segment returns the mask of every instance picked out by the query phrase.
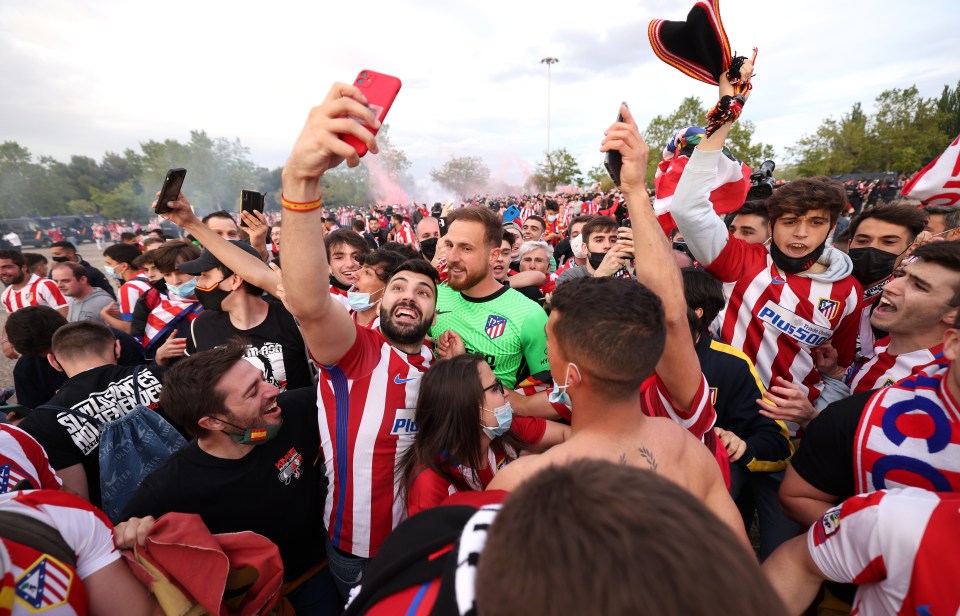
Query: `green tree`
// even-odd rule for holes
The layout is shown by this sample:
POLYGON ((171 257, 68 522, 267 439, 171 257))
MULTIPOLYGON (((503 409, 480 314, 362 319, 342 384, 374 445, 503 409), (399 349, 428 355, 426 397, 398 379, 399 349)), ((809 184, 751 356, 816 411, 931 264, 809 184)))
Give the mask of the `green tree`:
MULTIPOLYGON (((677 130, 690 126, 705 126, 707 109, 698 97, 686 97, 674 111, 667 115, 659 115, 653 118, 642 133, 651 153, 648 164, 647 173, 648 182, 652 182, 658 165, 662 158, 661 153, 677 130)), ((734 156, 755 169, 766 159, 773 159, 776 155, 771 145, 753 142, 755 126, 751 120, 738 120, 732 127, 726 144, 734 156)))
POLYGON ((342 166, 324 174, 321 179, 321 183, 325 204, 330 207, 342 207, 365 206, 372 203, 369 170, 365 165, 360 165, 352 169, 342 166))
POLYGON ((454 192, 459 196, 464 197, 480 192, 487 183, 490 177, 490 171, 481 158, 474 156, 466 156, 460 157, 452 156, 441 167, 430 172, 430 176, 439 184, 445 188, 454 192))
POLYGON ((838 120, 827 118, 813 135, 806 135, 799 139, 796 146, 787 150, 797 159, 794 167, 798 176, 833 175, 874 171, 867 152, 870 146, 870 138, 868 132, 868 119, 859 102, 855 103, 850 112, 845 114, 838 120))
POLYGON ((940 129, 941 115, 934 100, 921 98, 916 85, 902 90, 893 89, 882 92, 876 99, 877 112, 867 125, 870 132, 869 160, 877 171, 899 171, 908 172, 918 169, 942 151, 952 135, 945 138, 940 129))
POLYGON ((613 189, 615 185, 612 179, 603 164, 599 164, 587 171, 586 174, 585 188, 594 188, 599 182, 601 190, 605 191, 613 189))
POLYGON ((555 190, 558 186, 571 185, 580 185, 582 173, 577 160, 564 148, 560 148, 546 153, 545 160, 537 162, 535 172, 531 175, 531 179, 542 192, 549 192, 555 190))
POLYGON ((940 98, 937 102, 938 111, 942 114, 939 127, 942 133, 949 139, 953 139, 960 134, 960 80, 957 85, 952 89, 945 85, 940 98))

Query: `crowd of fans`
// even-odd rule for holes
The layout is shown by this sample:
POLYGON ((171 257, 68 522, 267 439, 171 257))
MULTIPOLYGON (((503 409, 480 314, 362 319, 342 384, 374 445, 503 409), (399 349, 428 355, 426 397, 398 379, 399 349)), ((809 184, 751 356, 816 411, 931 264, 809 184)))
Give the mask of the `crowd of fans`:
POLYGON ((648 150, 626 106, 599 146, 622 156, 619 188, 607 193, 478 198, 461 202, 333 212, 323 208, 319 178, 338 164, 358 165, 357 152, 340 137, 350 133, 376 153, 374 136, 346 114, 377 125, 359 89, 338 84, 311 114, 283 172, 283 221, 257 213, 196 215, 183 194, 164 217, 182 230, 184 240, 154 230, 102 246, 105 274, 80 258, 70 241, 55 242, 50 258, 0 249, 5 356, 14 360, 15 404, 0 427, 0 611, 113 614, 185 613, 193 606, 220 613, 701 614, 721 609, 740 614, 804 613, 813 603, 826 613, 958 613, 960 526, 960 373, 952 368, 960 342, 960 208, 865 202, 856 215, 842 183, 820 177, 783 183, 769 196, 721 216, 710 200, 730 123, 719 126, 692 151, 673 194, 668 228, 655 213, 647 188, 648 150), (232 573, 183 555, 169 546, 220 554, 232 573))

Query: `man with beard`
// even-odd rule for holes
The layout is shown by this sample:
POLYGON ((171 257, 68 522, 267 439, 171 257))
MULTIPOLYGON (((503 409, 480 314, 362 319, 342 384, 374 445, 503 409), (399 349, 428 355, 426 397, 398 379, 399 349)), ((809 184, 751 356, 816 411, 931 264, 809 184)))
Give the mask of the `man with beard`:
MULTIPOLYGON (((444 237, 448 270, 447 283, 438 289, 437 322, 432 331, 435 338, 448 329, 456 332, 463 340, 467 352, 482 355, 503 386, 512 390, 529 378, 528 385, 550 383, 545 334, 546 314, 539 305, 515 290, 504 286, 495 278, 493 269, 502 250, 503 232, 499 215, 484 207, 464 207, 448 215, 449 231, 444 237)), ((515 396, 513 405, 518 414, 553 416, 553 411, 544 395, 531 397, 515 396)), ((437 349, 444 351, 444 345, 440 339, 437 349)))
MULTIPOLYGON (((68 311, 68 305, 56 283, 32 273, 28 274, 25 258, 21 253, 13 250, 0 250, 0 279, 6 287, 0 296, 0 301, 7 312, 12 313, 27 306, 45 305, 57 310, 66 318, 68 311)), ((18 355, 7 339, 5 329, 2 333, 2 352, 8 359, 17 359, 18 355)))
MULTIPOLYGON (((395 467, 417 432, 414 415, 421 377, 433 361, 433 353, 423 340, 435 317, 438 274, 428 262, 414 259, 400 266, 387 283, 380 305, 380 330, 370 330, 356 324, 350 316, 328 293, 325 282, 329 266, 322 241, 317 240, 322 222, 320 177, 346 159, 350 168, 360 164, 356 150, 339 137, 348 133, 363 141, 374 155, 379 151, 373 135, 359 123, 343 119, 347 113, 371 126, 380 127, 361 91, 352 85, 335 84, 323 104, 313 109, 283 171, 281 201, 288 223, 281 248, 286 305, 299 322, 310 353, 321 369, 318 396, 320 440, 329 484, 323 518, 330 538, 327 547, 330 569, 343 597, 362 580, 367 564, 390 532, 405 516, 404 502, 396 497, 395 467)), ((458 346, 447 333, 440 337, 448 348, 458 346)))

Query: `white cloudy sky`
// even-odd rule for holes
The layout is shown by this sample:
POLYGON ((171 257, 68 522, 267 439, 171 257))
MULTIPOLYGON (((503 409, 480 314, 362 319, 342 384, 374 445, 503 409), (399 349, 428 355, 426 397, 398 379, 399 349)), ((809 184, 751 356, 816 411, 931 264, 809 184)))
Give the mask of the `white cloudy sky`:
MULTIPOLYGON (((16 140, 33 152, 66 160, 72 153, 99 157, 106 151, 121 151, 149 139, 187 139, 190 129, 202 129, 216 137, 240 138, 258 164, 270 167, 282 164, 310 106, 320 101, 333 81, 350 81, 363 67, 399 76, 404 86, 388 119, 394 144, 406 151, 420 177, 451 155, 482 155, 497 176, 516 182, 542 155, 546 144, 546 69, 538 61, 547 54, 561 59, 553 69, 552 146, 569 148, 586 170, 602 160, 596 149, 621 100, 627 100, 643 126, 653 115, 673 111, 685 95, 697 94, 706 101, 715 99, 715 90, 680 74, 655 58, 647 40, 646 25, 651 18, 682 19, 693 3, 688 0, 462 0, 458 2, 370 0, 344 3, 300 0, 260 1, 0 0, 0 140, 16 140)), ((869 107, 881 90, 916 84, 925 96, 937 96, 944 85, 960 81, 960 6, 956 0, 825 0, 785 1, 724 0, 720 9, 734 49, 742 52, 759 45, 756 87, 744 115, 758 124, 756 138, 774 145, 781 160, 796 137, 814 130, 827 115, 838 116, 859 100, 869 107)))

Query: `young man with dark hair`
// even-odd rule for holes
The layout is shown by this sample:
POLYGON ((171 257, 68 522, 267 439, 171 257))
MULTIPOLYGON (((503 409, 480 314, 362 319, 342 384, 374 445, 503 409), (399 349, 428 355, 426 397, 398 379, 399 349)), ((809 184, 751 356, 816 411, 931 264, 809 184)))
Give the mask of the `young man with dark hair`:
POLYGON ((557 244, 555 252, 558 262, 562 262, 555 271, 558 275, 567 269, 575 265, 583 266, 586 262, 586 253, 583 242, 584 238, 580 237, 583 227, 594 218, 590 215, 578 215, 569 223, 566 236, 557 244), (575 252, 573 251, 574 243, 579 249, 575 252), (579 241, 575 241, 579 237, 579 241))
POLYGON ((367 242, 352 231, 339 229, 327 234, 323 239, 330 271, 329 282, 329 294, 340 296, 346 301, 347 293, 356 283, 356 279, 364 257, 371 249, 367 242))
POLYGON ((173 411, 169 415, 195 438, 146 478, 126 506, 116 531, 119 548, 133 548, 152 526, 156 518, 168 512, 197 513, 212 533, 254 531, 276 543, 284 564, 284 582, 299 582, 297 590, 287 596, 299 613, 327 613, 338 608, 337 593, 324 566, 324 534, 317 520, 323 515, 322 476, 313 387, 282 392, 265 380, 262 371, 246 360, 248 346, 240 339, 230 339, 224 344, 185 359, 167 373, 160 403, 173 411))
MULTIPOLYGON (((188 353, 209 350, 236 336, 242 337, 247 343, 247 361, 259 365, 267 382, 281 390, 312 386, 314 382, 303 339, 294 319, 280 302, 263 300, 263 291, 223 264, 209 249, 205 248, 199 258, 176 265, 178 270, 197 277, 196 298, 205 309, 190 325, 190 337, 188 341, 188 353)), ((253 247, 241 241, 228 241, 234 247, 259 260, 259 255, 253 247)))
POLYGON ((765 200, 750 200, 745 202, 741 208, 732 214, 730 219, 729 230, 733 236, 746 242, 763 244, 770 238, 769 219, 769 212, 765 200))
MULTIPOLYGON (((696 147, 684 169, 673 198, 671 212, 693 256, 713 275, 727 284, 727 304, 720 316, 719 338, 740 349, 752 360, 768 389, 768 398, 778 406, 764 407, 769 416, 788 422, 792 430, 808 422, 817 412, 814 405, 826 386, 816 368, 813 349, 830 340, 839 355, 841 365, 848 365, 853 360, 860 321, 860 302, 862 290, 852 273, 851 259, 839 251, 826 246, 828 237, 847 201, 843 185, 827 178, 801 178, 779 187, 767 200, 773 238, 768 246, 748 243, 734 237, 713 209, 709 197, 716 178, 721 150, 732 125, 730 119, 696 147)), ((720 96, 732 95, 733 87, 723 74, 720 78, 720 96)), ((749 60, 741 67, 742 78, 748 82, 754 68, 749 60)))
POLYGON ((603 277, 614 276, 623 277, 625 273, 623 269, 626 262, 634 256, 630 253, 623 250, 623 246, 617 242, 621 232, 626 236, 632 232, 625 230, 621 231, 614 219, 603 216, 595 216, 584 225, 581 232, 583 249, 587 256, 582 265, 574 265, 563 271, 556 281, 556 286, 581 278, 594 276, 603 277))
POLYGON ((49 274, 48 265, 48 260, 44 255, 37 253, 24 252, 23 255, 29 273, 38 275, 41 278, 47 278, 49 274))
POLYGON ((479 558, 461 559, 461 567, 476 566, 475 612, 481 616, 528 614, 707 614, 716 610, 716 597, 724 596, 724 610, 734 614, 762 616, 782 613, 783 607, 762 575, 754 557, 728 528, 695 497, 656 473, 600 460, 578 460, 544 469, 510 496, 500 510, 480 510, 466 526, 464 536, 477 540, 460 543, 471 546, 479 558))
POLYGON ((413 230, 408 220, 402 215, 398 213, 394 213, 390 217, 392 240, 403 244, 414 245, 416 240, 413 230))
MULTIPOLYGON (((960 492, 960 473, 957 468, 955 451, 960 441, 960 414, 955 401, 960 399, 960 372, 955 364, 960 355, 960 322, 958 318, 943 334, 943 360, 915 370, 905 378, 887 387, 853 395, 830 405, 811 423, 792 461, 780 490, 780 499, 785 512, 803 526, 808 526, 824 515, 829 508, 851 496, 888 488, 913 486, 940 492, 960 492)), ((913 263, 907 266, 906 278, 913 278, 913 263)))
POLYGON ((130 333, 132 328, 133 313, 138 301, 151 288, 149 279, 142 269, 135 264, 136 260, 143 255, 136 246, 125 244, 115 244, 106 248, 103 253, 106 265, 107 273, 120 282, 119 297, 119 308, 115 308, 101 312, 101 317, 108 326, 130 333))
POLYGON ((53 397, 66 380, 66 375, 52 366, 47 359, 54 333, 61 327, 67 324, 66 316, 47 306, 27 306, 8 316, 7 321, 9 343, 20 356, 13 369, 14 385, 18 403, 33 409, 53 397))
POLYGON ((211 229, 219 236, 227 240, 240 240, 241 238, 239 225, 233 215, 223 210, 217 210, 203 217, 200 221, 211 229))
POLYGON ((564 465, 583 458, 597 458, 654 471, 690 492, 723 520, 745 547, 749 545, 743 523, 731 499, 713 451, 698 438, 709 437, 716 418, 691 337, 681 278, 669 245, 655 217, 645 185, 648 150, 626 106, 620 106, 625 121, 616 123, 608 129, 600 150, 617 149, 622 155, 621 186, 634 227, 633 240, 617 240, 625 252, 636 250, 644 255, 641 279, 648 287, 633 281, 603 277, 585 278, 557 288, 547 326, 549 363, 558 391, 570 401, 572 437, 540 455, 524 456, 498 471, 488 489, 513 490, 549 466, 564 465))
POLYGON ((731 480, 731 494, 741 508, 747 530, 752 525, 754 509, 758 515, 760 538, 760 560, 764 559, 779 545, 796 534, 800 529, 785 516, 780 507, 777 495, 788 460, 794 451, 786 424, 760 415, 757 400, 762 399, 766 391, 751 361, 739 350, 714 339, 709 332, 709 325, 724 306, 722 284, 702 269, 689 267, 682 270, 684 293, 688 309, 694 312, 694 342, 702 371, 708 382, 718 418, 714 429, 729 455, 731 480))
POLYGON ((367 218, 369 231, 365 234, 365 238, 368 243, 371 250, 375 250, 384 244, 388 242, 388 233, 386 229, 381 228, 380 224, 380 220, 378 216, 372 215, 367 218))
POLYGON ((546 226, 546 222, 540 215, 531 215, 524 220, 521 228, 522 236, 524 241, 540 241, 545 233, 546 226))
MULTIPOLYGON (((53 336, 48 360, 53 367, 65 373, 68 379, 47 404, 69 408, 105 423, 125 416, 136 406, 141 404, 159 412, 158 404, 165 368, 157 366, 118 366, 120 343, 106 326, 90 321, 80 321, 60 327, 53 336), (139 399, 134 399, 134 374, 138 374, 139 399)), ((99 451, 100 428, 93 422, 83 420, 72 414, 44 409, 33 411, 19 426, 30 434, 47 450, 51 464, 63 480, 64 486, 97 506, 101 507, 99 451)))
POLYGON ((191 323, 200 313, 203 308, 196 298, 196 277, 177 270, 179 264, 199 258, 201 253, 195 245, 184 240, 170 241, 151 253, 154 265, 162 275, 165 283, 165 292, 161 294, 159 301, 149 313, 143 334, 143 343, 149 358, 154 358, 160 365, 168 365, 184 356, 191 323))
MULTIPOLYGON (((363 141, 373 155, 379 151, 373 135, 358 123, 340 121, 345 113, 361 119, 371 126, 380 127, 359 89, 351 85, 335 84, 322 104, 312 109, 283 171, 283 205, 288 219, 281 251, 284 263, 283 282, 288 308, 299 321, 312 357, 322 367, 318 395, 320 437, 329 485, 323 519, 329 535, 327 550, 331 571, 343 597, 361 581, 368 561, 405 514, 404 503, 397 499, 396 464, 416 434, 414 413, 421 377, 435 357, 424 339, 435 317, 439 275, 429 263, 419 259, 406 262, 391 276, 380 303, 380 330, 370 330, 356 324, 345 309, 327 291, 328 260, 318 234, 322 223, 321 176, 345 160, 351 168, 360 163, 356 150, 340 137, 347 133, 363 141)), ((454 336, 445 332, 435 337, 449 347, 458 347, 454 336)))
POLYGON ((101 289, 92 287, 87 279, 85 268, 78 263, 65 262, 56 264, 51 270, 51 276, 63 295, 73 299, 68 308, 67 320, 71 322, 83 320, 90 320, 105 324, 100 315, 102 310, 113 305, 114 299, 101 289))
POLYGON ((57 310, 66 317, 67 309, 67 302, 54 282, 48 279, 44 279, 27 271, 26 262, 22 254, 11 250, 0 250, 0 279, 6 287, 0 297, 4 308, 9 314, 27 306, 45 305, 57 310))
POLYGON ((111 298, 116 299, 113 287, 102 272, 83 259, 78 256, 75 245, 68 241, 60 241, 52 244, 50 248, 51 258, 54 262, 60 263, 69 262, 78 263, 84 267, 87 271, 87 278, 91 286, 99 288, 106 292, 111 298))

